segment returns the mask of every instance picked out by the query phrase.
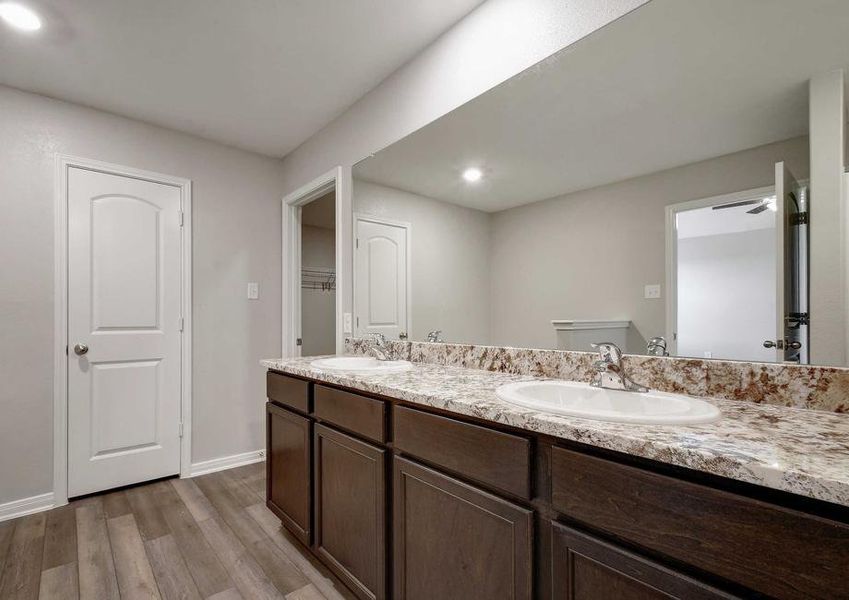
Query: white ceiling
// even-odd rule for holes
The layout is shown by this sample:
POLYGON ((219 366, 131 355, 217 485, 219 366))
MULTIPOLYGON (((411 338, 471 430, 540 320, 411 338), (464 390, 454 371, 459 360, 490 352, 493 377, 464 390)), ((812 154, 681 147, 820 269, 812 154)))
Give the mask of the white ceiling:
POLYGON ((807 80, 818 72, 849 66, 849 0, 687 0, 654 0, 377 154, 356 166, 356 177, 473 208, 492 212, 713 157, 808 133, 807 80), (484 179, 471 186, 459 176, 468 165, 484 169, 484 179))
POLYGON ((19 0, 40 13, 45 25, 39 33, 21 34, 0 22, 0 83, 119 114, 276 157, 287 154, 438 37, 483 0, 73 0, 19 0))

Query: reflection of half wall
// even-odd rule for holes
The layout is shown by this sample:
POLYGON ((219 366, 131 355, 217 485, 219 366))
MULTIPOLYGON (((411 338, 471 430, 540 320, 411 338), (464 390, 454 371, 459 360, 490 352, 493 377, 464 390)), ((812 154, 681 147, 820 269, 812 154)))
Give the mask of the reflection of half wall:
POLYGON ((627 353, 638 354, 645 354, 645 341, 632 325, 631 320, 568 320, 552 320, 551 322, 556 331, 557 343, 557 350, 584 351, 593 351, 592 343, 605 342, 610 342, 614 343, 627 353))

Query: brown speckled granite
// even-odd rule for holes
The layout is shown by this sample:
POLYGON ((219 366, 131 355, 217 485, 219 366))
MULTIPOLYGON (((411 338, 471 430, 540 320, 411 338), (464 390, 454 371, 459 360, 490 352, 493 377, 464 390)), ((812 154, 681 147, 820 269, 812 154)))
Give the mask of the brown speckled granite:
MULTIPOLYGON (((533 378, 526 374, 421 363, 404 372, 377 374, 331 373, 310 367, 312 357, 261 361, 267 368, 487 420, 570 440, 831 502, 849 507, 849 415, 711 398, 706 399, 719 407, 723 415, 719 422, 696 425, 641 425, 598 421, 555 415, 513 405, 499 399, 494 392, 501 384, 533 378)), ((516 367, 515 356, 509 351, 478 349, 475 354, 462 354, 484 365, 516 367)), ((562 367, 558 374, 580 372, 587 364, 581 363, 576 367, 562 367)), ((680 386, 694 372, 684 370, 685 374, 667 387, 680 386)), ((523 360, 532 361, 522 368, 548 369, 523 355, 523 360)), ((453 351, 448 348, 442 359, 447 360, 453 351)), ((403 353, 410 349, 399 346, 403 353)))
MULTIPOLYGON (((783 406, 849 413, 849 369, 841 368, 680 358, 627 355, 623 360, 628 373, 634 380, 657 390, 783 406)), ((589 381, 593 374, 591 365, 596 358, 594 353, 421 342, 389 342, 394 358, 417 362, 569 380, 589 381)), ((347 352, 354 354, 364 354, 370 342, 366 340, 350 339, 346 341, 347 352)))

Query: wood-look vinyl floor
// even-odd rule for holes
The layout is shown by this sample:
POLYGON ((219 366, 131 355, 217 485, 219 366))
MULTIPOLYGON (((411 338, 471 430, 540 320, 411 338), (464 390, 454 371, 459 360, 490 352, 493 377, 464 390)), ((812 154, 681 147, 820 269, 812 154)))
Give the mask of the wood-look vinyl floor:
POLYGON ((83 498, 56 509, 0 523, 0 599, 85 600, 137 599, 234 600, 272 599, 295 600, 351 600, 355 597, 296 541, 265 506, 265 467, 264 462, 189 479, 170 479, 83 498))

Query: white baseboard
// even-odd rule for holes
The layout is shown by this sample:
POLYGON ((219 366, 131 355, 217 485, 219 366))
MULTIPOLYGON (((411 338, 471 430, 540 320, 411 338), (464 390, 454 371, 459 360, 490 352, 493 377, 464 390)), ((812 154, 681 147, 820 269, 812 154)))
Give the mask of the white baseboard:
POLYGON ((265 459, 265 450, 261 449, 244 453, 213 459, 191 464, 190 477, 192 477, 254 463, 264 461, 265 459))
POLYGON ((54 496, 53 492, 47 493, 0 504, 0 522, 51 509, 54 507, 54 496))

